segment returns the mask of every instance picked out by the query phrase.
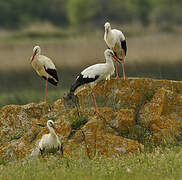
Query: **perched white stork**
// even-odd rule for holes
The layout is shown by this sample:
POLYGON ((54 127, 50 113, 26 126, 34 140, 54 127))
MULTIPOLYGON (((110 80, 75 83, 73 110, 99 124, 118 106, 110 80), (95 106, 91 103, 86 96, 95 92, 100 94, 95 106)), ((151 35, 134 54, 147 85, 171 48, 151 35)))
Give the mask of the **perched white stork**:
POLYGON ((85 84, 89 83, 92 89, 92 98, 95 109, 95 112, 99 114, 98 107, 96 103, 96 101, 94 93, 93 88, 97 82, 103 79, 109 80, 111 75, 113 74, 115 70, 113 62, 113 59, 118 62, 121 63, 121 61, 115 56, 113 51, 109 49, 106 49, 104 53, 106 61, 106 63, 102 63, 93 65, 87 68, 80 73, 76 79, 75 83, 71 86, 70 91, 68 94, 68 96, 74 95, 74 94, 77 89, 78 88, 85 84))
MULTIPOLYGON (((126 40, 124 34, 120 31, 116 29, 111 29, 111 26, 109 22, 106 22, 104 26, 105 26, 105 30, 104 39, 109 49, 113 50, 113 53, 114 51, 116 57, 120 59, 122 61, 123 77, 125 80, 126 78, 126 76, 124 66, 124 59, 126 55, 127 49, 126 40)), ((116 62, 116 79, 119 79, 118 70, 118 66, 116 62)))
POLYGON ((41 52, 41 50, 39 46, 35 46, 33 49, 33 57, 32 55, 30 63, 39 76, 43 77, 46 81, 45 90, 45 100, 47 103, 47 94, 48 82, 49 82, 54 85, 57 86, 59 80, 58 79, 56 68, 54 64, 51 59, 45 56, 40 54, 41 52))
POLYGON ((63 152, 62 145, 59 140, 58 135, 57 137, 55 130, 56 132, 56 128, 54 122, 52 120, 48 120, 47 122, 47 126, 50 132, 51 133, 43 135, 39 143, 39 149, 41 153, 42 158, 44 154, 44 152, 52 152, 56 150, 58 153, 60 150, 62 156, 63 154, 63 152))

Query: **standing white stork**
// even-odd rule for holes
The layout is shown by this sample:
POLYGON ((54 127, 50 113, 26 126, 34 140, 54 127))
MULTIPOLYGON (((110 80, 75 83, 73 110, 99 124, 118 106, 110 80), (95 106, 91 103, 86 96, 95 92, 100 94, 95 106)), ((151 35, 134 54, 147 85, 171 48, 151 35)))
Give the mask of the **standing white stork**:
POLYGON ((62 157, 63 153, 62 145, 59 140, 58 135, 57 137, 55 130, 56 132, 56 128, 54 122, 52 120, 48 120, 47 122, 47 126, 50 132, 51 133, 43 135, 39 143, 39 149, 41 153, 42 158, 44 156, 44 152, 49 152, 57 150, 55 151, 59 152, 60 151, 62 157))
POLYGON ((46 81, 45 90, 45 102, 47 102, 47 94, 48 82, 49 82, 54 85, 57 86, 59 80, 58 79, 56 68, 54 64, 51 59, 43 55, 40 55, 41 51, 40 47, 39 46, 35 46, 33 49, 33 57, 32 55, 30 63, 39 76, 43 77, 46 81))
POLYGON ((109 49, 106 49, 104 53, 106 61, 106 63, 102 63, 93 65, 87 68, 80 73, 76 79, 75 83, 71 86, 70 91, 68 94, 69 97, 73 97, 71 96, 74 95, 77 88, 85 84, 89 83, 92 89, 92 98, 95 109, 95 112, 99 114, 98 108, 95 97, 93 88, 97 82, 103 79, 109 80, 111 75, 113 74, 115 70, 112 57, 114 60, 120 63, 122 62, 115 56, 113 51, 109 49))
MULTIPOLYGON (((124 79, 126 79, 126 76, 124 66, 124 59, 126 55, 127 49, 126 40, 124 34, 120 31, 116 29, 111 29, 111 26, 109 22, 106 22, 104 26, 105 26, 105 30, 104 39, 109 49, 113 50, 113 51, 118 59, 119 58, 122 62, 123 76, 124 79)), ((116 62, 116 79, 119 79, 118 70, 118 66, 116 62)))

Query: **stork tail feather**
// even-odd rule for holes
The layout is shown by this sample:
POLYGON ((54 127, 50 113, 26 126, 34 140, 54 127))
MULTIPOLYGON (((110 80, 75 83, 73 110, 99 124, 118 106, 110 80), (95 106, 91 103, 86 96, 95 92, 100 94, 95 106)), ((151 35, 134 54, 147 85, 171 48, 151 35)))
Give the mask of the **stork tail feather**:
MULTIPOLYGON (((53 80, 55 79, 49 78, 48 78, 48 82, 55 86, 57 86, 58 82, 58 81, 53 80)), ((44 78, 46 81, 47 79, 45 76, 44 76, 41 77, 44 78)))

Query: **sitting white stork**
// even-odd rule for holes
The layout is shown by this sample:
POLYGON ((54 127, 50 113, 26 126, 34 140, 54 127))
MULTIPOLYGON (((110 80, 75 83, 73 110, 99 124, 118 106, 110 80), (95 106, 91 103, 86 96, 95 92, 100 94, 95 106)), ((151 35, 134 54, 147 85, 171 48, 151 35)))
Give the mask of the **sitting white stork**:
POLYGON ((45 102, 47 102, 47 94, 48 82, 49 82, 54 85, 57 86, 59 80, 58 79, 56 68, 54 64, 51 59, 43 55, 40 55, 41 51, 40 47, 39 46, 35 46, 33 49, 33 57, 32 55, 30 63, 39 76, 43 77, 46 81, 45 90, 45 102))
POLYGON ((103 79, 109 80, 111 75, 113 74, 115 70, 113 62, 113 59, 118 62, 121 63, 121 61, 115 56, 113 51, 109 49, 106 49, 104 53, 106 61, 106 63, 102 63, 93 65, 89 67, 82 71, 76 79, 75 83, 71 86, 70 91, 68 94, 68 97, 72 97, 77 89, 79 87, 85 84, 90 83, 90 85, 92 89, 92 98, 95 109, 95 112, 99 114, 98 107, 96 103, 96 101, 94 93, 93 88, 97 82, 103 79))
MULTIPOLYGON (((120 31, 116 29, 111 29, 111 26, 109 22, 106 22, 104 26, 105 26, 105 30, 104 39, 109 49, 113 50, 113 51, 118 59, 119 58, 122 62, 123 76, 124 79, 126 79, 126 76, 124 66, 124 59, 126 55, 127 49, 126 40, 124 34, 120 31)), ((116 62, 116 79, 119 79, 118 70, 118 66, 116 62)))
POLYGON ((44 156, 44 152, 52 152, 56 151, 58 152, 60 151, 62 157, 63 153, 62 145, 59 140, 58 135, 57 137, 55 130, 56 132, 56 128, 53 121, 52 120, 48 120, 47 122, 47 126, 50 132, 51 133, 43 135, 39 143, 39 149, 41 153, 42 158, 44 156))

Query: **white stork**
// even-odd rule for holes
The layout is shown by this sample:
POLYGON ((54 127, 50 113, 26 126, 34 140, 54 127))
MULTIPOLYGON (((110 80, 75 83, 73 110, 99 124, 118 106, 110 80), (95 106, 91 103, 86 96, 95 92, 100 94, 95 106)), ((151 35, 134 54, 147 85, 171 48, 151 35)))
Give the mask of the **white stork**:
MULTIPOLYGON (((122 62, 123 76, 124 79, 126 79, 126 76, 124 66, 124 59, 126 55, 127 49, 126 40, 124 34, 120 31, 116 29, 111 29, 111 26, 109 22, 106 22, 104 26, 105 26, 105 30, 104 39, 109 49, 113 50, 113 51, 118 59, 119 58, 122 62)), ((119 79, 118 70, 118 66, 116 62, 116 79, 119 79)))
POLYGON ((50 132, 51 133, 43 135, 39 143, 39 149, 41 153, 42 158, 44 156, 44 152, 54 151, 56 150, 57 152, 60 151, 62 156, 63 154, 63 152, 62 145, 59 140, 58 136, 57 136, 55 131, 57 131, 57 130, 53 121, 52 120, 48 120, 47 122, 47 126, 50 132))
POLYGON ((97 82, 103 79, 109 80, 111 75, 113 74, 115 70, 113 62, 113 59, 118 62, 121 63, 121 61, 115 56, 113 51, 109 49, 106 49, 104 53, 106 61, 106 63, 102 63, 93 65, 87 68, 80 73, 76 79, 75 83, 71 86, 70 91, 68 95, 69 96, 73 95, 77 89, 79 87, 85 84, 89 83, 92 89, 92 98, 95 109, 95 112, 99 114, 98 107, 96 103, 96 101, 94 93, 93 88, 97 82))
POLYGON ((30 63, 39 76, 43 77, 46 81, 45 90, 45 102, 47 102, 47 94, 48 82, 49 82, 54 85, 57 86, 59 80, 58 79, 58 78, 55 65, 54 64, 51 59, 43 55, 40 55, 41 51, 40 47, 39 46, 35 46, 33 49, 33 57, 32 55, 30 63))

